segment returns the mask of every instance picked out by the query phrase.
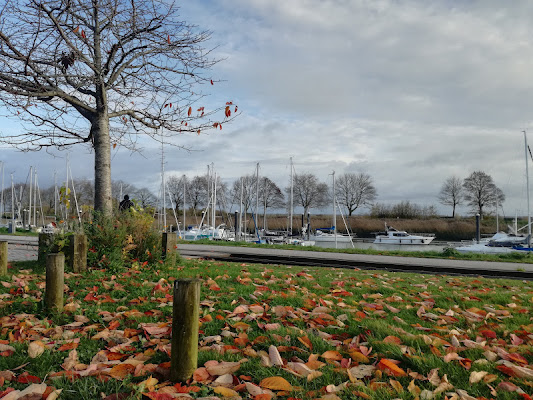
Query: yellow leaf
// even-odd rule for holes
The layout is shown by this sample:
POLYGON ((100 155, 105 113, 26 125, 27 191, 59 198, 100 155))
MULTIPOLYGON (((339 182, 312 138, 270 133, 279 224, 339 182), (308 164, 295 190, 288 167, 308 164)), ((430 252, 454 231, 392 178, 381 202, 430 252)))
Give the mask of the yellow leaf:
POLYGON ((395 380, 391 379, 390 378, 390 383, 392 387, 393 387, 395 391, 399 393, 403 392, 403 387, 401 383, 395 380))
POLYGON ((273 377, 271 377, 263 379, 259 384, 259 386, 265 388, 273 390, 289 391, 289 392, 293 390, 292 386, 288 381, 281 377, 277 376, 273 377))
POLYGON ((239 396, 239 395, 235 390, 221 386, 213 388, 214 392, 224 397, 230 397, 239 396))
POLYGON ((360 363, 364 363, 365 364, 369 363, 369 359, 366 356, 359 352, 354 350, 355 351, 351 351, 349 354, 353 361, 360 363))

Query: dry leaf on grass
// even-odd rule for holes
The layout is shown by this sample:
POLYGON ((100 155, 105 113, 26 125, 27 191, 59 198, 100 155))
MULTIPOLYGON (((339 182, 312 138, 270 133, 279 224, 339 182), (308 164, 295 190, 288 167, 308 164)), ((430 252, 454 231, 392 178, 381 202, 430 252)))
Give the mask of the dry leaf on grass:
POLYGON ((45 344, 42 341, 38 340, 30 343, 28 347, 28 356, 31 358, 36 358, 43 354, 46 348, 45 344))
POLYGON ((281 377, 277 376, 273 377, 271 377, 263 379, 259 384, 260 387, 273 390, 285 391, 289 392, 293 390, 292 386, 288 381, 281 377))

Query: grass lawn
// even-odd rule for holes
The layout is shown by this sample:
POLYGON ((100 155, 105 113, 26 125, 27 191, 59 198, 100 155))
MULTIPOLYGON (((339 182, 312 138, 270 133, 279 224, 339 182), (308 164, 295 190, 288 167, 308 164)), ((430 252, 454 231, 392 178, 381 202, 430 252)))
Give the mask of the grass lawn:
POLYGON ((67 273, 65 279, 65 310, 57 315, 43 310, 44 268, 35 262, 12 263, 9 276, 0 278, 0 399, 170 399, 179 397, 268 399, 276 397, 298 399, 529 399, 533 391, 533 282, 322 268, 253 265, 180 259, 176 264, 132 265, 120 271, 92 270, 83 275, 67 273), (198 276, 202 281, 201 319, 198 368, 190 382, 178 385, 168 382, 173 279, 198 276))

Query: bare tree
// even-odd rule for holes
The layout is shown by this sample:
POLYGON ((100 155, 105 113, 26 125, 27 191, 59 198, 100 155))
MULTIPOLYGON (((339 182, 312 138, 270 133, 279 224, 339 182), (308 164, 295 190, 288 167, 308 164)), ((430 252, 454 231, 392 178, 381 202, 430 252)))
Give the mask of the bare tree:
POLYGON ((198 210, 198 209, 207 205, 207 192, 208 184, 206 176, 195 176, 190 182, 186 193, 188 202, 194 210, 198 210))
POLYGON ((365 206, 370 206, 377 197, 377 192, 372 181, 371 176, 365 173, 346 173, 337 178, 335 188, 337 200, 340 204, 346 207, 349 217, 360 207, 365 206))
POLYGON ((501 206, 505 199, 505 196, 501 190, 495 185, 491 176, 482 171, 475 171, 463 181, 463 188, 465 192, 464 196, 469 206, 483 218, 483 208, 489 206, 495 206, 498 202, 501 206))
POLYGON ((133 198, 133 199, 137 201, 140 206, 144 209, 148 207, 155 207, 157 203, 157 198, 149 189, 145 188, 140 188, 132 192, 133 198))
POLYGON ((183 174, 180 178, 174 175, 171 175, 166 182, 167 186, 167 190, 171 198, 175 208, 177 214, 184 204, 184 197, 185 189, 189 184, 187 177, 183 174))
POLYGON ((233 183, 230 195, 233 199, 232 204, 240 204, 241 198, 241 192, 242 196, 243 209, 246 213, 252 210, 255 204, 256 186, 256 175, 247 175, 241 177, 233 182, 233 183))
POLYGON ((452 218, 455 218, 456 214, 456 207, 462 203, 464 199, 463 187, 463 183, 461 179, 455 176, 452 176, 445 181, 439 192, 438 199, 441 204, 446 205, 452 206, 452 218))
MULTIPOLYGON (((321 183, 315 175, 308 173, 296 174, 293 177, 293 188, 294 200, 296 204, 304 208, 304 215, 308 215, 309 209, 317 207, 324 207, 328 202, 328 187, 326 183, 321 183)), ((290 191, 290 187, 285 190, 288 194, 290 191)))
POLYGON ((277 208, 282 207, 285 205, 283 192, 281 190, 273 181, 266 177, 262 177, 260 180, 260 186, 259 195, 260 201, 263 206, 263 225, 264 229, 267 229, 267 221, 266 217, 267 213, 267 209, 272 207, 277 208))
POLYGON ((178 8, 173 1, 86 0, 29 0, 25 1, 5 1, 1 7, 0 38, 0 100, 14 115, 34 127, 0 135, 0 140, 24 150, 29 150, 85 144, 94 149, 95 161, 95 209, 108 214, 112 212, 111 167, 110 149, 118 145, 135 150, 140 134, 177 145, 173 138, 184 132, 201 132, 210 128, 219 128, 232 117, 233 105, 229 102, 210 111, 199 104, 204 95, 200 86, 214 82, 206 73, 218 60, 212 58, 211 51, 204 47, 210 38, 210 32, 201 30, 179 19, 178 8), (225 112, 222 119, 214 119, 218 110, 225 112))

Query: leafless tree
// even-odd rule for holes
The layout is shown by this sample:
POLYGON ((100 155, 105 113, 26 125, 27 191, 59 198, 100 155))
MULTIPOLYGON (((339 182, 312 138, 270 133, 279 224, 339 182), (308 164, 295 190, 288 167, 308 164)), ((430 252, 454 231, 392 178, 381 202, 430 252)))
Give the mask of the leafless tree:
POLYGON ((452 218, 455 218, 456 214, 456 207, 462 203, 464 199, 463 184, 462 180, 455 176, 447 178, 440 190, 438 197, 439 202, 444 205, 452 206, 452 218))
POLYGON ((149 189, 145 188, 141 188, 136 190, 132 193, 133 195, 133 199, 137 201, 140 206, 144 209, 148 207, 155 207, 157 203, 157 198, 149 189))
POLYGON ((179 213, 179 211, 182 207, 184 203, 184 195, 185 189, 189 184, 187 177, 183 174, 180 178, 174 175, 171 175, 166 182, 168 192, 171 198, 175 208, 176 213, 179 213))
POLYGON ((137 150, 141 135, 179 145, 175 140, 181 132, 199 133, 210 128, 220 128, 236 111, 231 102, 206 110, 200 102, 204 96, 202 85, 210 86, 214 81, 206 74, 217 61, 206 46, 211 34, 181 20, 175 2, 154 0, 137 1, 123 0, 30 0, 25 1, 3 1, 0 10, 0 100, 13 117, 20 118, 25 126, 18 132, 1 134, 0 140, 23 150, 29 150, 85 144, 94 151, 95 209, 108 214, 112 212, 111 169, 110 149, 118 145, 137 150))
POLYGON ((273 181, 266 177, 262 177, 260 180, 259 191, 259 195, 260 201, 263 206, 263 227, 267 230, 267 219, 266 217, 268 208, 277 208, 282 207, 285 205, 283 192, 281 190, 273 181))
POLYGON ((349 217, 360 207, 367 206, 371 206, 377 196, 377 192, 374 186, 371 176, 365 173, 345 173, 337 178, 335 188, 337 201, 345 207, 346 207, 349 217))
POLYGON ((505 199, 505 195, 495 184, 491 176, 482 171, 475 171, 463 181, 463 188, 465 193, 464 197, 470 207, 482 217, 483 217, 483 208, 489 206, 495 206, 497 203, 501 205, 505 199))
MULTIPOLYGON (((295 204, 303 207, 305 216, 311 208, 322 207, 328 204, 328 187, 326 183, 319 182, 318 178, 314 175, 309 173, 305 173, 301 174, 295 174, 293 177, 293 191, 295 204)), ((285 192, 290 193, 290 188, 287 188, 285 192)))
POLYGON ((195 176, 190 182, 188 186, 188 190, 186 192, 187 199, 187 203, 190 204, 193 210, 197 210, 207 205, 207 192, 208 184, 206 176, 195 176))
POLYGON ((245 175, 247 176, 242 176, 238 179, 234 181, 232 187, 230 195, 232 199, 232 204, 240 205, 241 199, 241 192, 242 196, 243 209, 246 213, 252 211, 255 205, 256 187, 256 181, 257 183, 256 175, 245 175))

